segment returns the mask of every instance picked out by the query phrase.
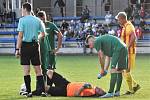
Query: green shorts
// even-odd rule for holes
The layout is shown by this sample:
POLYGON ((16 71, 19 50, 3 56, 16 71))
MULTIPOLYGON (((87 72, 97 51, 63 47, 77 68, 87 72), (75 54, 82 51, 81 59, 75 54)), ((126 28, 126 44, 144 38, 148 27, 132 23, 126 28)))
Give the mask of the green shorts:
POLYGON ((120 50, 114 52, 112 57, 111 64, 111 68, 117 68, 121 70, 129 68, 128 67, 128 52, 126 47, 125 47, 120 50))
POLYGON ((47 70, 47 58, 45 52, 45 50, 41 50, 40 52, 41 58, 41 66, 43 74, 46 74, 47 70))
POLYGON ((55 55, 56 54, 54 54, 50 52, 49 52, 47 56, 47 66, 48 64, 47 69, 55 69, 56 61, 55 57, 56 59, 55 55))

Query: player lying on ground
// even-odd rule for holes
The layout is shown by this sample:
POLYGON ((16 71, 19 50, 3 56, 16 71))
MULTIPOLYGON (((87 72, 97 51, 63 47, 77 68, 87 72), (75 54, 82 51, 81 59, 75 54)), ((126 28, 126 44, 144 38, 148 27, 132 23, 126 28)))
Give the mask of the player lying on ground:
POLYGON ((86 96, 84 97, 91 96, 89 97, 94 96, 100 96, 105 94, 105 91, 102 89, 98 87, 92 85, 92 84, 85 82, 70 82, 64 78, 59 74, 55 72, 52 69, 51 72, 51 77, 48 79, 47 80, 49 86, 46 86, 46 92, 52 96, 70 96, 68 97, 77 96, 84 96, 82 97, 86 96), (53 83, 56 86, 52 86, 53 83))
POLYGON ((114 36, 110 35, 104 35, 97 38, 91 35, 87 37, 86 42, 88 43, 90 48, 94 48, 93 47, 97 50, 100 64, 101 66, 101 70, 100 74, 101 76, 105 76, 107 73, 108 68, 111 60, 111 67, 110 74, 111 72, 110 87, 108 93, 100 97, 102 97, 103 98, 116 96, 120 96, 120 90, 122 82, 122 71, 128 68, 127 66, 128 56, 127 48, 125 44, 118 38, 114 36), (114 88, 116 84, 116 89, 114 94, 114 88))
MULTIPOLYGON (((56 72, 55 72, 52 70, 50 70, 50 78, 47 79, 48 85, 46 86, 45 87, 46 92, 50 95, 53 96, 66 96, 71 97, 75 96, 82 97, 96 97, 101 96, 107 93, 102 89, 98 87, 92 85, 92 84, 85 82, 70 82, 67 80, 62 76, 56 72)), ((26 92, 25 85, 22 85, 21 88, 20 95, 23 95, 24 93, 25 90, 26 92)))

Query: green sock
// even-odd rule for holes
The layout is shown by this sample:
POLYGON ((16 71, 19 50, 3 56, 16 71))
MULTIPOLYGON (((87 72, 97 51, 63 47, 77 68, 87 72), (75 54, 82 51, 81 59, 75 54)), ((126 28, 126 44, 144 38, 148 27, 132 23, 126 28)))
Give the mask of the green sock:
POLYGON ((116 91, 115 92, 121 91, 120 90, 122 82, 122 73, 117 73, 117 82, 116 91))
POLYGON ((113 93, 114 92, 114 88, 116 83, 117 77, 117 73, 111 73, 110 86, 109 93, 113 93))

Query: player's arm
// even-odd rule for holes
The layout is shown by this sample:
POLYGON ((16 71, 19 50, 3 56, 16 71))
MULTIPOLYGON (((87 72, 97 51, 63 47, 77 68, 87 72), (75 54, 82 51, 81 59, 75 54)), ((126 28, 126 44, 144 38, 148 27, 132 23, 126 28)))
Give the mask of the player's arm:
POLYGON ((56 0, 54 4, 54 9, 55 7, 58 2, 58 0, 56 0))
POLYGON ((17 43, 16 48, 16 57, 18 58, 20 54, 20 49, 22 44, 23 32, 19 32, 18 35, 17 43))
POLYGON ((130 25, 129 24, 126 28, 130 30, 126 30, 126 36, 127 34, 130 38, 129 41, 130 42, 126 44, 129 49, 131 46, 132 46, 136 39, 136 35, 134 27, 130 25))
POLYGON ((75 92, 74 96, 80 96, 81 93, 85 88, 82 86, 79 90, 75 92))
POLYGON ((38 40, 40 40, 40 39, 44 38, 45 34, 45 32, 40 32, 40 34, 38 36, 38 40))
POLYGON ((62 38, 63 36, 61 32, 59 31, 54 31, 57 33, 58 41, 57 47, 54 52, 55 54, 59 49, 60 47, 61 49, 62 43, 62 38))
POLYGON ((44 38, 45 34, 45 26, 43 22, 41 20, 40 25, 40 31, 39 29, 40 33, 38 36, 39 41, 40 39, 44 38))
POLYGON ((105 58, 105 57, 102 51, 100 49, 98 53, 99 62, 101 66, 101 70, 104 71, 105 58))
POLYGON ((111 58, 107 56, 105 57, 104 70, 108 70, 110 64, 110 60, 111 58))
POLYGON ((128 47, 129 48, 132 46, 136 39, 136 35, 135 32, 131 32, 133 33, 130 33, 130 38, 129 42, 128 47))

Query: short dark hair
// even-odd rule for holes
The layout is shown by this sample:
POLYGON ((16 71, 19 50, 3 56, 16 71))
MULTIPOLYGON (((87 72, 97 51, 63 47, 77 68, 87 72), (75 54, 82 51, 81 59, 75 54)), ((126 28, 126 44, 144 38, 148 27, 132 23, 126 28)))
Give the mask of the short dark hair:
POLYGON ((94 38, 94 36, 92 35, 88 35, 86 38, 85 42, 88 44, 88 40, 91 38, 94 38))
POLYGON ((37 13, 37 17, 41 17, 45 16, 45 11, 40 11, 37 13))
POLYGON ((25 9, 29 12, 31 12, 31 4, 27 2, 22 5, 23 9, 25 9))

